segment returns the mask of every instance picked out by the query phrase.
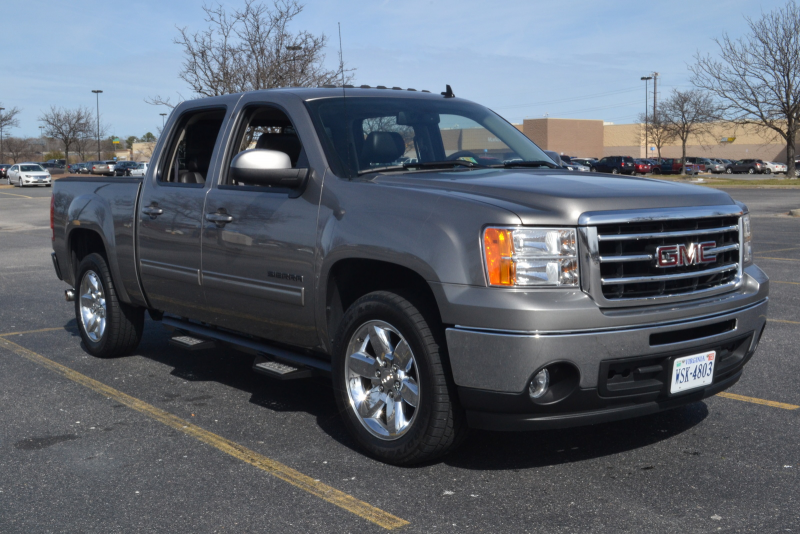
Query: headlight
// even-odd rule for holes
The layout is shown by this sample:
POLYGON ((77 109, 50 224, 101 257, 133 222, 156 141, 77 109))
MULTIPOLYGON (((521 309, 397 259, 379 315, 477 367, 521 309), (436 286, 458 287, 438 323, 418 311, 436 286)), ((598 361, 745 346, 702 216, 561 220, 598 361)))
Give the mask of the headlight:
POLYGON ((576 229, 572 228, 520 228, 514 229, 489 227, 484 232, 484 254, 488 278, 490 286, 523 287, 541 286, 562 287, 579 287, 576 229))
POLYGON ((743 249, 742 260, 743 266, 745 266, 752 263, 753 259, 751 240, 751 232, 750 217, 749 213, 741 216, 741 225, 743 249))

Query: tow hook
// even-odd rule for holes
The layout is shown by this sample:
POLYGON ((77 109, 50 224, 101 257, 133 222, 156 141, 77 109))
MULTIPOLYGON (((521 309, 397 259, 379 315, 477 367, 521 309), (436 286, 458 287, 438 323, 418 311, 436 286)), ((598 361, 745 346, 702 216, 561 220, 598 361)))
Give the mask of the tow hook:
POLYGON ((65 291, 65 297, 67 302, 74 302, 76 299, 76 293, 75 289, 71 288, 66 290, 65 291))

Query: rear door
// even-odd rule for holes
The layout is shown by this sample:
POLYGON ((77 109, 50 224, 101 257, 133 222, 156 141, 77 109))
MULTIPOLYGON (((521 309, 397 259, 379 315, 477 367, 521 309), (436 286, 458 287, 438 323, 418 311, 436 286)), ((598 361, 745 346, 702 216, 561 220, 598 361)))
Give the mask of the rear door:
POLYGON ((208 189, 218 175, 214 165, 218 146, 221 142, 221 131, 227 117, 227 108, 221 106, 187 110, 166 126, 170 128, 168 141, 161 147, 156 172, 151 173, 145 182, 138 208, 138 238, 139 264, 143 288, 151 306, 163 311, 200 320, 206 320, 200 274, 201 262, 201 239, 203 207, 208 189))
POLYGON ((310 347, 318 345, 314 314, 315 252, 317 215, 325 166, 319 155, 309 157, 305 147, 312 143, 314 133, 305 109, 295 98, 280 94, 267 96, 255 94, 243 96, 230 131, 231 141, 222 164, 221 176, 207 196, 202 236, 203 248, 202 276, 207 308, 213 314, 210 323, 292 345, 310 347), (293 190, 234 183, 227 171, 233 156, 247 149, 270 149, 287 153, 294 168, 310 169, 306 186, 293 190), (302 129, 298 119, 307 123, 302 129))

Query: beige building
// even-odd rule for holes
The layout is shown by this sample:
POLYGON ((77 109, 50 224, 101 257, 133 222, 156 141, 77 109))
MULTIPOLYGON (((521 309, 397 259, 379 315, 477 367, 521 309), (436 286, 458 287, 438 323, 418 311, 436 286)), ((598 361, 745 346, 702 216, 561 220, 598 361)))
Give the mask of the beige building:
MULTIPOLYGON (((645 132, 642 124, 612 124, 597 120, 543 118, 525 120, 522 125, 516 125, 525 135, 545 149, 576 157, 601 157, 615 155, 642 157, 656 157, 657 153, 651 139, 648 147, 645 146, 645 132)), ((728 123, 721 122, 714 125, 708 135, 691 137, 687 145, 686 156, 737 159, 750 158, 786 162, 786 147, 782 139, 764 128, 743 127, 728 123)), ((677 140, 662 147, 661 157, 681 157, 681 141, 677 140)))

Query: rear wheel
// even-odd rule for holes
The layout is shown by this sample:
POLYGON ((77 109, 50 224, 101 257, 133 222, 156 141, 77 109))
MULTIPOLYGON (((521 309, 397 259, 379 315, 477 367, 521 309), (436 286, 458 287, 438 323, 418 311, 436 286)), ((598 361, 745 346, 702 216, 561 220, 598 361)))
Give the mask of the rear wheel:
POLYGON ((724 171, 728 174, 732 174, 733 172, 731 168, 726 168, 726 171, 724 171))
POLYGON ((753 168, 752 167, 748 169, 748 174, 754 174, 755 172, 753 168))
POLYGON ((611 173, 614 174, 619 174, 619 172, 616 168, 612 168, 611 173))
POLYGON ((397 294, 384 291, 378 291, 366 295, 354 303, 345 313, 334 344, 333 381, 338 405, 348 431, 369 454, 384 462, 401 465, 429 461, 445 454, 459 444, 466 430, 464 416, 456 401, 457 396, 445 366, 443 333, 434 314, 424 306, 418 306, 397 294))
POLYGON ((144 310, 119 301, 111 275, 105 260, 100 254, 94 253, 83 258, 78 268, 78 295, 75 301, 75 311, 80 334, 87 350, 90 354, 100 357, 111 357, 125 354, 135 349, 141 340, 144 322, 144 310))

